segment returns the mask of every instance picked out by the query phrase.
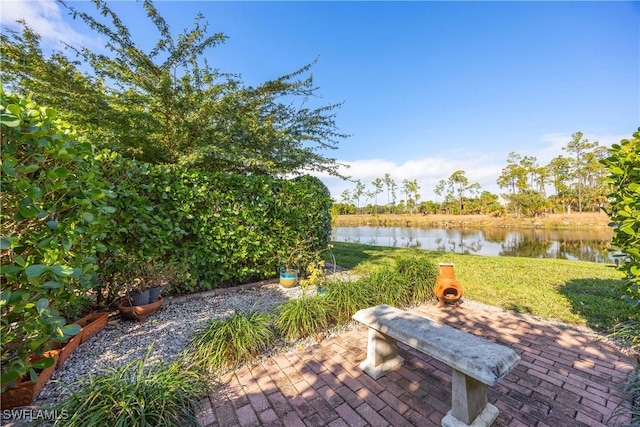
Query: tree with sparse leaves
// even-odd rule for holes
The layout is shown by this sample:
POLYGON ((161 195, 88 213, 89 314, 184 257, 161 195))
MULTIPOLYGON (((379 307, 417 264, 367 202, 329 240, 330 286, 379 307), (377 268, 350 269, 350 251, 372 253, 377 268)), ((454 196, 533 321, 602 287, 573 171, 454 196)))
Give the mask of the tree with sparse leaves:
POLYGON ((598 146, 598 142, 591 142, 587 139, 583 139, 583 132, 577 132, 572 135, 572 140, 562 149, 574 155, 570 162, 570 169, 572 176, 575 180, 578 194, 578 208, 579 212, 582 212, 582 195, 584 187, 586 186, 589 173, 588 169, 589 161, 589 153, 598 146))
POLYGON ((359 205, 360 199, 365 193, 366 187, 359 179, 358 181, 357 179, 355 188, 352 193, 353 200, 356 201, 356 205, 359 210, 359 205))
POLYGON ((142 1, 142 7, 160 35, 155 45, 148 53, 138 46, 124 22, 101 0, 93 0, 99 19, 91 14, 77 11, 72 4, 61 1, 74 16, 79 18, 106 41, 107 55, 79 46, 68 46, 77 56, 70 59, 62 52, 55 52, 46 58, 40 45, 40 35, 23 23, 23 32, 9 31, 1 35, 1 76, 5 90, 32 95, 34 100, 56 108, 61 116, 75 123, 80 134, 89 138, 95 145, 114 149, 128 156, 154 163, 183 164, 203 169, 253 174, 298 174, 310 171, 319 171, 339 176, 339 162, 323 153, 337 148, 339 141, 348 136, 338 131, 335 121, 335 111, 341 104, 313 105, 318 91, 309 72, 313 63, 256 87, 246 86, 237 76, 223 73, 209 64, 205 56, 211 49, 225 42, 226 36, 220 33, 210 34, 201 14, 197 16, 193 27, 176 36, 150 0, 142 1))
POLYGON ((383 192, 384 181, 380 178, 377 178, 372 181, 372 184, 374 188, 373 194, 374 200, 374 212, 377 212, 377 207, 378 203, 377 200, 377 196, 383 192))

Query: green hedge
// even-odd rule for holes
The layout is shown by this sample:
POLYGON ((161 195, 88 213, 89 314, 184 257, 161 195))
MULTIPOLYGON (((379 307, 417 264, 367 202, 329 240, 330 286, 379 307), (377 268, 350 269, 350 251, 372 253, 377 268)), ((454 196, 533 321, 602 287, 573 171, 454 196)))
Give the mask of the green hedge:
POLYGON ((277 265, 295 248, 308 242, 309 251, 323 249, 328 245, 330 234, 330 197, 325 185, 315 178, 307 177, 291 180, 284 180, 266 176, 245 176, 223 173, 209 173, 175 167, 160 166, 152 168, 144 178, 147 183, 141 186, 140 195, 152 205, 157 230, 154 235, 164 237, 169 233, 170 239, 160 244, 149 240, 146 230, 132 237, 140 242, 139 251, 148 252, 158 246, 164 253, 155 254, 170 262, 186 263, 192 271, 197 271, 200 284, 205 289, 275 276, 277 265))
POLYGON ((178 266, 190 281, 190 285, 179 289, 183 292, 235 284, 275 276, 278 266, 295 249, 304 248, 309 253, 327 248, 331 231, 330 192, 318 178, 304 176, 289 180, 257 175, 247 176, 188 169, 177 166, 155 166, 129 159, 111 151, 95 152, 91 144, 75 141, 71 126, 55 120, 55 112, 47 108, 40 108, 22 98, 3 95, 3 160, 2 167, 3 215, 2 246, 13 250, 15 256, 11 267, 3 270, 10 282, 42 285, 52 297, 65 295, 65 307, 75 310, 81 302, 77 299, 98 284, 107 303, 116 299, 121 287, 144 273, 149 264, 162 268, 178 266))
POLYGON ((26 99, 2 94, 2 171, 1 192, 2 196, 1 225, 2 249, 8 250, 2 260, 3 288, 27 288, 41 293, 45 296, 64 300, 63 308, 71 310, 70 316, 94 284, 97 271, 96 254, 107 249, 104 243, 109 217, 115 209, 108 203, 114 195, 107 190, 108 183, 100 173, 90 144, 77 141, 70 125, 56 118, 56 112, 48 108, 41 108, 26 99))
POLYGON ((141 275, 149 264, 179 272, 170 291, 174 293, 185 293, 244 283, 274 277, 278 267, 293 250, 303 247, 308 254, 328 247, 331 231, 331 200, 329 191, 319 179, 307 175, 288 180, 262 175, 243 175, 188 169, 179 166, 151 165, 122 157, 116 153, 104 151, 99 157, 103 175, 111 181, 110 191, 118 196, 112 202, 115 209, 105 242, 109 249, 99 255, 100 285, 107 302, 116 299, 122 285, 141 275))

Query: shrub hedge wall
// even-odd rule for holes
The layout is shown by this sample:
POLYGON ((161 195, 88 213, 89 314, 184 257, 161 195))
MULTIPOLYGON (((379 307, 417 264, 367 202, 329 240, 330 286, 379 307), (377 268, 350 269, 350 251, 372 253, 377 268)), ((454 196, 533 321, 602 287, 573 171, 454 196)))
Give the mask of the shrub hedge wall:
POLYGON ((125 158, 111 151, 96 152, 90 143, 77 141, 70 126, 55 119, 56 111, 38 106, 26 99, 2 93, 2 227, 0 235, 3 252, 2 290, 29 288, 32 300, 40 294, 53 299, 64 294, 64 307, 70 317, 86 301, 81 297, 93 289, 98 289, 102 304, 113 302, 122 286, 145 274, 151 263, 157 270, 176 268, 188 284, 174 288, 182 293, 276 276, 278 265, 293 251, 303 247, 307 252, 327 248, 331 224, 329 191, 319 179, 308 176, 287 180, 269 176, 247 176, 190 169, 178 166, 155 166, 125 158))
POLYGON ((276 274, 278 265, 295 249, 303 245, 310 251, 327 248, 331 232, 330 195, 323 183, 316 178, 305 176, 290 181, 267 176, 246 176, 223 173, 211 173, 172 166, 141 166, 132 161, 127 162, 128 178, 113 184, 115 192, 122 195, 118 203, 111 240, 118 243, 129 263, 134 259, 134 263, 154 259, 163 264, 187 266, 189 270, 197 274, 197 281, 203 289, 272 277, 276 274))

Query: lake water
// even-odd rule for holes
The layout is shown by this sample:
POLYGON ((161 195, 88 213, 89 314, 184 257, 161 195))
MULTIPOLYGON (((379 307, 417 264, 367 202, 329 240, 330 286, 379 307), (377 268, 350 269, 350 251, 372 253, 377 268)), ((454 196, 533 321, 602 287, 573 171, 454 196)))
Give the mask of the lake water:
POLYGON ((495 229, 469 230, 399 227, 381 227, 360 226, 356 227, 334 227, 332 234, 333 241, 395 247, 416 248, 438 251, 463 253, 492 256, 516 256, 536 258, 552 258, 598 262, 613 262, 613 255, 607 251, 613 232, 609 230, 601 231, 566 230, 545 230, 537 229, 517 230, 495 229))

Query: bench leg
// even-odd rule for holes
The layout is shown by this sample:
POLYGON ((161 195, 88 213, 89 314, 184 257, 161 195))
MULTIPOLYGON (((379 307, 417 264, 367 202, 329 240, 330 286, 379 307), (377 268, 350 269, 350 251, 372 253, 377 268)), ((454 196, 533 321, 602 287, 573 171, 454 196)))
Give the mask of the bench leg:
POLYGON ((403 361, 402 357, 398 356, 397 351, 397 341, 390 337, 371 328, 368 332, 367 359, 359 365, 362 369, 374 379, 378 379, 388 371, 393 369, 401 365, 403 361))
POLYGON ((487 398, 486 385, 481 382, 458 371, 453 368, 452 377, 452 408, 442 420, 440 424, 444 427, 461 427, 465 426, 482 427, 489 427, 497 417, 499 412, 497 408, 488 402, 487 398))

